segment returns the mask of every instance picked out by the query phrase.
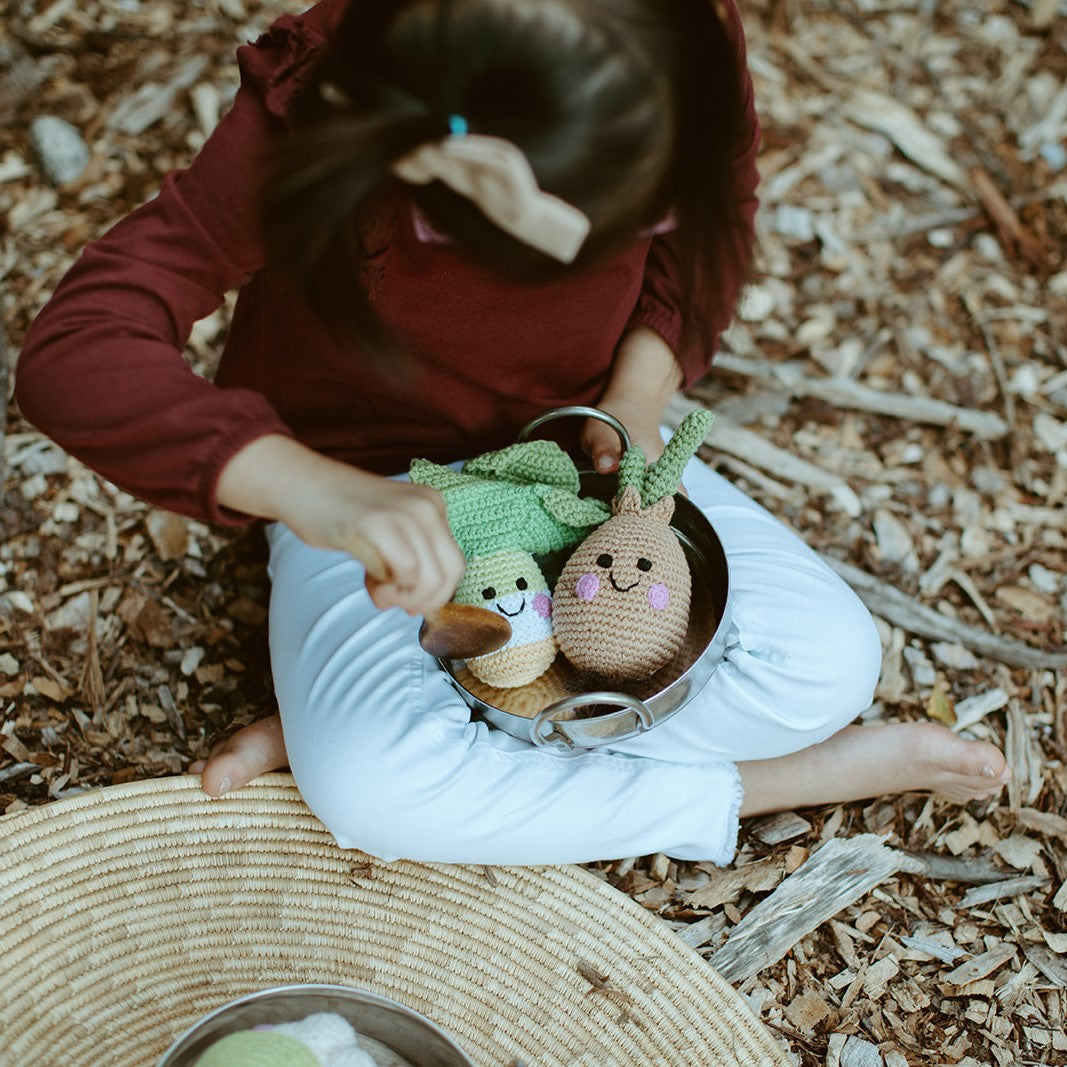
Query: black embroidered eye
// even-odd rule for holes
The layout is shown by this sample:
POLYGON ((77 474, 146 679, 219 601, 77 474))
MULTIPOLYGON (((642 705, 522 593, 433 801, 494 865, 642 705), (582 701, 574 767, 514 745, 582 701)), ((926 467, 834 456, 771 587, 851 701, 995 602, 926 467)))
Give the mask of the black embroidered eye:
POLYGON ((517 588, 521 591, 525 591, 528 587, 528 583, 526 579, 520 576, 515 583, 517 588))
POLYGON ((642 557, 638 559, 636 566, 640 570, 647 573, 652 567, 652 562, 646 558, 642 557))
POLYGON ((482 595, 485 600, 493 600, 496 596, 496 592, 495 588, 491 587, 487 587, 482 590, 482 595))
POLYGON ((596 564, 603 568, 610 568, 613 563, 613 557, 609 554, 605 553, 597 557, 596 564))

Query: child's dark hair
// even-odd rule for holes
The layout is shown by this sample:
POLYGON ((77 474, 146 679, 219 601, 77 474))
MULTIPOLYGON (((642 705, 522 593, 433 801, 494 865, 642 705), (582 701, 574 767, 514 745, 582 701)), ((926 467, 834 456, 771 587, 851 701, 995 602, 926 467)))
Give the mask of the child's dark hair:
MULTIPOLYGON (((416 148, 448 135, 450 116, 461 115, 471 132, 507 139, 524 151, 541 187, 585 212, 593 226, 573 267, 567 268, 498 229, 472 203, 440 182, 409 189, 430 223, 453 238, 467 256, 512 278, 544 280, 617 249, 672 211, 677 222, 682 276, 714 287, 736 207, 731 173, 742 119, 737 58, 710 0, 350 0, 328 47, 294 106, 292 132, 267 193, 265 219, 270 259, 295 271, 322 317, 378 350, 391 344, 359 282, 364 253, 358 223, 387 189, 394 161, 416 148)), ((687 325, 700 329, 699 309, 686 307, 687 325)))

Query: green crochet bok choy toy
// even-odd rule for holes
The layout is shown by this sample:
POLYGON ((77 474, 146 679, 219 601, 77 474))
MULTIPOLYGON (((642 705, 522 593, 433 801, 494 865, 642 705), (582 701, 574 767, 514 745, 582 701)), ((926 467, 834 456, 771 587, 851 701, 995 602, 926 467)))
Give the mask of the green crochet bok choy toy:
POLYGON ((574 462, 557 444, 542 439, 518 444, 471 459, 460 472, 421 459, 411 463, 410 480, 439 489, 445 500, 450 528, 467 561, 467 569, 453 599, 458 603, 485 607, 505 617, 512 627, 512 638, 500 650, 467 661, 472 675, 497 688, 520 687, 537 678, 551 665, 558 650, 553 630, 553 603, 549 586, 534 556, 565 550, 581 541, 589 530, 610 517, 604 502, 579 496, 580 478, 574 462))

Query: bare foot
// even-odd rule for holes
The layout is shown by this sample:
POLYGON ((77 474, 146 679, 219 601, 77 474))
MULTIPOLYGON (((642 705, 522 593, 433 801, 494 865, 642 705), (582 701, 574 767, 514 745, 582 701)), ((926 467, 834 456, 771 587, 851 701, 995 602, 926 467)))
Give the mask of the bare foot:
POLYGON ((1012 776, 1002 753, 990 743, 962 739, 941 725, 923 722, 868 726, 849 726, 819 745, 779 758, 738 763, 744 792, 742 817, 820 804, 843 802, 913 791, 933 791, 960 803, 994 796, 1012 776))
POLYGON ((258 775, 286 767, 288 762, 279 715, 274 715, 257 721, 243 728, 211 751, 207 760, 195 761, 189 768, 190 773, 202 773, 202 786, 205 792, 216 798, 231 790, 246 784, 258 775))

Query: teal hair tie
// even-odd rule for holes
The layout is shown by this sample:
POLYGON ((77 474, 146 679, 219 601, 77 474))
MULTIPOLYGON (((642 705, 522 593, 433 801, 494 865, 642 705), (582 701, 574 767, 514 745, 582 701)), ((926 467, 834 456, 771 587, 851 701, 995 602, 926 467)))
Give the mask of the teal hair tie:
POLYGON ((448 125, 450 134, 454 136, 465 136, 469 131, 467 120, 462 116, 458 114, 453 114, 448 117, 448 125))

